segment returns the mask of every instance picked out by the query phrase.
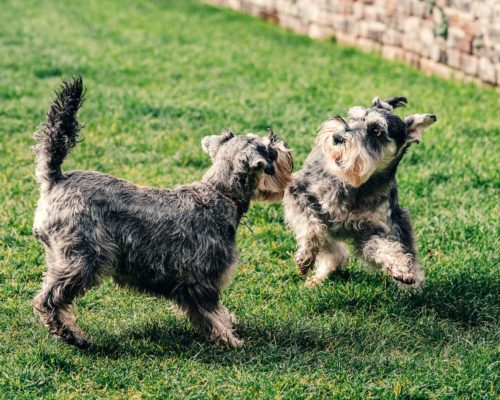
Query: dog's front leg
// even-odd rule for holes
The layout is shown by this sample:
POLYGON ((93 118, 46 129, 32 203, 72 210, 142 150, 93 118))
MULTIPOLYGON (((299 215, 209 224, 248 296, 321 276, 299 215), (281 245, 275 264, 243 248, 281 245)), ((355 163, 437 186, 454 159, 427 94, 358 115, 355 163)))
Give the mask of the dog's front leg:
POLYGON ((208 309, 203 307, 192 306, 188 311, 188 316, 206 333, 210 340, 233 347, 240 347, 243 345, 243 341, 234 335, 232 325, 232 317, 228 312, 226 308, 220 305, 218 305, 213 308, 208 309))
POLYGON ((349 253, 345 245, 341 241, 336 241, 332 238, 328 238, 322 246, 317 257, 317 265, 312 276, 309 277, 305 283, 306 287, 310 289, 322 284, 325 279, 334 271, 342 268, 348 263, 349 253))
POLYGON ((190 284, 180 284, 175 290, 173 294, 173 299, 184 313, 185 312, 189 319, 196 325, 213 341, 234 347, 241 347, 243 342, 234 335, 232 326, 233 318, 224 306, 219 303, 220 292, 217 286, 209 282, 204 283, 190 284))
POLYGON ((318 251, 318 246, 314 240, 302 240, 297 243, 297 249, 295 257, 295 263, 297 268, 299 272, 302 276, 306 275, 310 269, 314 266, 316 259, 318 251))
POLYGON ((366 261, 374 264, 391 275, 397 282, 401 286, 405 288, 417 288, 424 282, 424 274, 420 266, 413 255, 406 248, 400 241, 376 234, 371 236, 366 240, 360 243, 358 250, 366 261))

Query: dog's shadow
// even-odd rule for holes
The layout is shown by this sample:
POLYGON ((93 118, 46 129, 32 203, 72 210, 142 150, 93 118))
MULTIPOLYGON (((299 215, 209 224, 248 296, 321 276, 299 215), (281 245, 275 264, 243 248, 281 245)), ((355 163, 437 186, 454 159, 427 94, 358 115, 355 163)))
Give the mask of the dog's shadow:
MULTIPOLYGON (((334 313, 338 311, 369 313, 382 309, 389 323, 399 324, 403 320, 408 329, 412 329, 412 322, 424 316, 431 316, 438 319, 450 320, 466 331, 482 325, 495 323, 499 315, 499 284, 494 280, 487 277, 472 278, 464 274, 455 276, 451 279, 430 281, 420 290, 410 294, 391 286, 380 289, 385 278, 372 275, 368 277, 359 271, 343 271, 333 276, 325 285, 335 285, 335 281, 354 281, 361 279, 374 287, 374 296, 331 296, 332 300, 327 296, 316 296, 311 294, 311 305, 316 315, 304 315, 304 318, 288 322, 283 320, 246 320, 237 325, 237 335, 246 341, 242 349, 230 349, 209 343, 203 335, 195 333, 187 321, 174 325, 162 326, 161 322, 142 323, 139 327, 133 325, 116 336, 109 334, 101 335, 86 353, 93 357, 105 357, 118 358, 124 355, 146 354, 153 357, 174 356, 180 358, 194 358, 203 363, 231 364, 235 362, 250 362, 272 351, 274 362, 289 359, 290 351, 305 353, 317 351, 328 351, 334 342, 336 348, 344 346, 348 348, 369 346, 374 339, 372 334, 360 330, 353 335, 345 335, 320 322, 314 322, 314 318, 326 313, 334 313)), ((420 341, 426 341, 425 345, 437 345, 441 342, 440 335, 432 327, 427 331, 419 331, 420 341)))
POLYGON ((380 287, 384 280, 389 283, 386 289, 380 290, 373 297, 363 296, 353 299, 347 296, 337 297, 330 303, 323 298, 315 304, 317 313, 329 312, 336 309, 345 309, 355 311, 365 308, 371 310, 383 308, 393 315, 412 319, 416 318, 424 312, 433 314, 438 318, 452 321, 458 324, 464 329, 468 329, 495 322, 500 314, 500 283, 496 277, 483 275, 472 277, 466 272, 462 272, 443 280, 438 279, 426 282, 421 289, 406 291, 402 290, 393 285, 389 277, 381 277, 367 280, 365 271, 340 271, 333 275, 326 284, 335 284, 336 280, 347 282, 351 280, 364 279, 365 283, 373 287, 380 287), (388 295, 391 301, 387 301, 388 295))

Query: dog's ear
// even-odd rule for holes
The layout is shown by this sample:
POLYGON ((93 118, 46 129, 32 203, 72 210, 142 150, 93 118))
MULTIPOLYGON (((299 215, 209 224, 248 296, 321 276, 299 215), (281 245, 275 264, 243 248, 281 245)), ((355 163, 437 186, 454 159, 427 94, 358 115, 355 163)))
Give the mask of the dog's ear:
POLYGON ((278 138, 274 133, 272 129, 273 128, 269 128, 268 130, 268 134, 267 139, 268 139, 270 144, 272 145, 276 143, 278 140, 278 138))
POLYGON ((386 110, 391 111, 395 108, 406 106, 407 102, 407 101, 406 97, 398 96, 394 97, 391 97, 387 99, 383 100, 382 101, 379 97, 375 97, 372 101, 372 107, 377 108, 385 109, 386 110))
POLYGON ((387 99, 383 100, 387 103, 393 108, 403 107, 407 105, 407 98, 402 96, 394 96, 396 97, 391 97, 387 99))
POLYGON ((388 111, 392 111, 393 109, 393 108, 390 104, 385 101, 380 99, 379 97, 375 97, 372 101, 372 105, 371 103, 372 108, 377 108, 384 109, 388 111))
POLYGON ((405 118, 404 122, 405 122, 407 129, 407 142, 410 143, 415 142, 420 143, 422 139, 422 134, 425 129, 437 121, 436 115, 431 114, 415 114, 405 118))
POLYGON ((225 143, 234 137, 233 133, 229 131, 224 131, 219 135, 212 135, 204 137, 201 142, 203 151, 207 153, 211 158, 213 161, 221 145, 225 143))

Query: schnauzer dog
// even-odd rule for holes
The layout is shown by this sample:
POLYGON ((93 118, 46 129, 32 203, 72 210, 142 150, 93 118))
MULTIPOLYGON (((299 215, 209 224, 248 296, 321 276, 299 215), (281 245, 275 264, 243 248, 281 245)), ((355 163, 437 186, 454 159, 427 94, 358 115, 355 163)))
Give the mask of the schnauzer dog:
POLYGON ((354 107, 348 111, 348 120, 338 116, 321 124, 316 142, 302 169, 294 174, 292 182, 284 194, 285 218, 297 238, 296 266, 301 274, 305 275, 317 261, 317 265, 313 275, 307 279, 306 286, 311 288, 321 283, 333 271, 346 265, 349 253, 341 240, 350 240, 363 260, 380 268, 391 275, 403 287, 417 287, 424 281, 424 273, 418 264, 409 212, 399 206, 396 179, 396 170, 404 154, 412 143, 421 141, 423 130, 435 122, 436 116, 429 114, 415 114, 403 120, 393 113, 393 108, 405 105, 407 101, 405 97, 394 97, 383 101, 375 97, 370 108, 354 107))
POLYGON ((160 189, 137 186, 127 181, 94 171, 61 172, 61 164, 76 142, 81 126, 75 117, 83 101, 84 88, 80 77, 64 83, 48 112, 47 120, 40 125, 36 138, 36 177, 40 185, 40 196, 34 220, 34 236, 44 244, 47 268, 43 276, 42 290, 33 300, 34 309, 53 336, 79 347, 87 347, 90 343, 76 324, 72 306, 75 299, 100 282, 101 278, 111 276, 117 284, 173 300, 181 310, 213 340, 232 346, 240 346, 243 342, 232 333, 232 317, 220 303, 220 293, 229 284, 237 263, 236 230, 252 199, 266 200, 282 198, 285 187, 291 182, 292 164, 291 155, 284 142, 271 133, 264 138, 251 134, 236 136, 230 132, 206 137, 202 141, 203 150, 210 156, 213 164, 204 175, 201 181, 171 189, 160 189))

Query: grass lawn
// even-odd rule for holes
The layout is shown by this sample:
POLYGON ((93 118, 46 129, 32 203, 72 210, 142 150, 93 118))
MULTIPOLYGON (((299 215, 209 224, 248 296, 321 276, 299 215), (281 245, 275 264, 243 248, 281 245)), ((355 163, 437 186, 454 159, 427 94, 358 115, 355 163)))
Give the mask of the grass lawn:
POLYGON ((494 398, 499 395, 499 320, 500 288, 499 255, 499 163, 500 141, 499 93, 491 89, 428 77, 410 67, 328 42, 312 41, 256 19, 189 1, 11 1, 0 1, 0 398, 258 398, 494 398), (64 169, 95 169, 147 185, 167 187, 199 179, 210 163, 201 150, 200 139, 225 127, 241 133, 251 131, 262 134, 270 126, 289 141, 299 169, 313 143, 315 128, 328 116, 346 112, 351 105, 368 104, 374 96, 406 95, 410 105, 398 113, 435 112, 439 121, 424 134, 424 143, 411 149, 398 172, 401 202, 412 211, 421 262, 428 276, 426 287, 415 295, 401 292, 386 275, 366 271, 355 261, 316 290, 306 290, 293 265, 294 239, 284 226, 281 204, 253 204, 247 218, 253 232, 242 226, 239 231, 240 266, 233 285, 225 292, 223 302, 241 319, 236 333, 247 342, 241 350, 228 350, 212 346, 186 320, 174 314, 166 301, 121 290, 109 282, 91 291, 77 303, 79 322, 95 343, 85 352, 53 340, 31 312, 30 301, 38 289, 44 265, 42 247, 30 234, 38 192, 33 176, 32 133, 45 114, 55 87, 74 74, 82 74, 89 90, 81 119, 87 123, 82 141, 64 165, 64 169))

